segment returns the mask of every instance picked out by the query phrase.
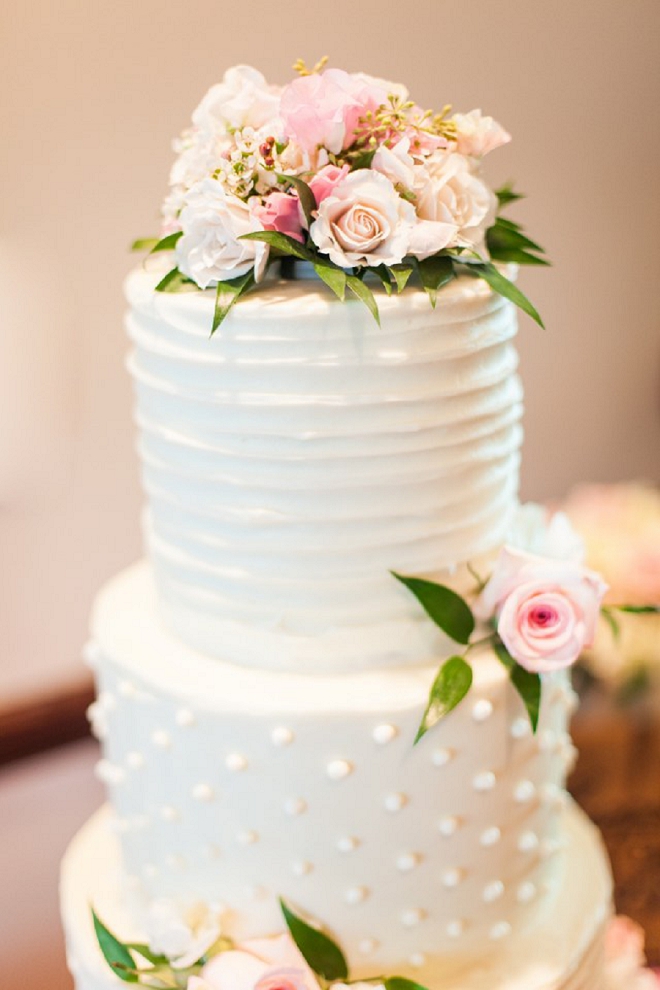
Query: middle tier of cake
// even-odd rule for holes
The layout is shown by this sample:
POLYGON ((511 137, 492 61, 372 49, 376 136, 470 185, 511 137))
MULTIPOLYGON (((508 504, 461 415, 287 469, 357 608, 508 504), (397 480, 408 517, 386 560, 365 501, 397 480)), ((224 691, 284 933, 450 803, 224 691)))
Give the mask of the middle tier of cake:
POLYGON ((230 910, 231 934, 243 938, 277 930, 281 924, 277 901, 280 895, 330 926, 352 959, 366 955, 382 970, 419 954, 479 954, 517 930, 553 883, 566 769, 574 753, 566 727, 573 696, 564 672, 545 678, 539 732, 533 736, 524 708, 499 660, 488 650, 474 651, 474 688, 457 709, 413 747, 413 740, 436 669, 429 666, 329 676, 310 676, 255 670, 219 662, 186 648, 160 627, 151 568, 140 563, 111 582, 96 601, 89 658, 95 669, 100 693, 91 715, 105 752, 98 771, 108 785, 130 890, 142 903, 165 896, 185 907, 200 901, 225 903, 230 910))

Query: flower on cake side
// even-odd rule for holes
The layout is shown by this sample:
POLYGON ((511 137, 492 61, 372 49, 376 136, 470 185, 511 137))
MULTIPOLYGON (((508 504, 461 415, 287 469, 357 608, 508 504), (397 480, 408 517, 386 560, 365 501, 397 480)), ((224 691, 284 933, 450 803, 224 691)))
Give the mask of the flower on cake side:
MULTIPOLYGON (((628 604, 602 604, 608 587, 599 574, 583 565, 584 547, 562 512, 550 517, 540 506, 530 505, 522 507, 506 544, 500 552, 491 575, 485 580, 474 574, 477 583, 470 603, 450 587, 418 577, 393 575, 412 592, 433 622, 463 650, 443 663, 433 683, 415 742, 454 708, 470 690, 473 675, 468 656, 478 647, 491 647, 508 672, 512 684, 524 702, 534 732, 539 721, 543 675, 572 666, 593 643, 600 616, 612 621, 612 612, 631 610, 628 604), (484 634, 472 638, 479 621, 484 634)), ((635 611, 656 612, 656 606, 637 607, 635 611)))
POLYGON ((421 110, 401 84, 328 67, 325 58, 311 70, 296 62, 298 77, 283 87, 273 86, 254 68, 240 65, 227 70, 222 82, 211 88, 192 115, 192 126, 174 143, 177 156, 170 174, 170 191, 164 202, 162 239, 135 241, 135 249, 173 253, 174 263, 155 288, 163 292, 215 288, 214 332, 237 300, 261 281, 271 262, 284 259, 307 262, 341 300, 349 293, 365 304, 378 321, 378 305, 371 286, 380 283, 386 293, 401 292, 411 277, 423 286, 435 306, 437 291, 461 273, 478 277, 541 323, 535 307, 493 262, 545 265, 542 248, 523 234, 520 225, 499 215, 502 208, 521 197, 507 186, 494 193, 483 177, 483 157, 511 139, 498 123, 478 110, 452 115, 448 105, 439 113, 421 110))
POLYGON ((348 963, 341 949, 324 929, 309 924, 286 903, 279 900, 286 929, 282 934, 237 942, 221 933, 219 923, 208 920, 214 913, 198 909, 196 921, 182 917, 170 902, 159 902, 149 921, 157 922, 148 943, 124 943, 113 934, 92 910, 92 919, 98 944, 106 962, 120 980, 160 990, 330 990, 349 990, 349 986, 358 990, 426 990, 420 984, 400 976, 377 976, 358 981, 350 980, 348 963))

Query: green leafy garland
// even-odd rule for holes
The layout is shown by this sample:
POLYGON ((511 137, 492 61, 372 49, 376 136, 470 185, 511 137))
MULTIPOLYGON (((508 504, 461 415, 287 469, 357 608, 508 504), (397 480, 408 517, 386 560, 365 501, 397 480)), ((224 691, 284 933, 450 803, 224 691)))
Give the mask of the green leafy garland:
MULTIPOLYGON (((347 292, 366 305, 376 322, 381 323, 375 294, 365 280, 367 275, 374 275, 388 295, 402 292, 412 277, 428 294, 432 308, 436 305, 438 291, 461 274, 484 279, 493 291, 512 302, 543 327, 543 322, 537 310, 516 285, 504 276, 494 262, 528 265, 548 265, 543 249, 523 233, 521 226, 499 214, 488 232, 485 239, 491 260, 485 260, 475 253, 464 249, 443 250, 421 261, 409 255, 399 264, 389 266, 363 267, 347 270, 336 265, 325 255, 320 253, 305 231, 305 244, 278 231, 257 231, 243 235, 241 239, 264 242, 270 246, 268 264, 283 258, 289 258, 310 263, 318 276, 341 301, 345 301, 347 292)), ((241 276, 218 283, 211 332, 212 336, 238 300, 256 286, 253 270, 241 276)), ((317 203, 309 185, 299 177, 279 175, 280 182, 295 187, 309 228, 317 203)), ((197 284, 173 267, 156 286, 156 291, 167 293, 198 290, 197 284)), ((141 239, 134 242, 131 248, 136 251, 148 250, 151 254, 174 249, 183 232, 179 231, 159 239, 141 239)), ((496 192, 500 211, 523 197, 508 184, 496 192)))

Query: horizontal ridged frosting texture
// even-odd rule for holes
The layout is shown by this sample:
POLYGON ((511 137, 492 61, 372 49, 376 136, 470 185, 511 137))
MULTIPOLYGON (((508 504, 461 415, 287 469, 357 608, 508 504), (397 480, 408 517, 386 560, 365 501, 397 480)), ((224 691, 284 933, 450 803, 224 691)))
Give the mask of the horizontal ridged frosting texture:
POLYGON ((389 571, 437 576, 493 550, 503 541, 517 498, 522 405, 513 338, 516 331, 515 309, 478 279, 462 278, 440 292, 435 310, 422 290, 410 289, 395 298, 379 297, 381 328, 358 301, 338 302, 321 282, 274 281, 238 304, 211 340, 213 293, 155 294, 157 275, 141 269, 128 277, 130 365, 136 388, 139 447, 148 502, 146 532, 164 620, 185 641, 210 655, 239 663, 275 668, 319 670, 421 663, 450 649, 389 571))

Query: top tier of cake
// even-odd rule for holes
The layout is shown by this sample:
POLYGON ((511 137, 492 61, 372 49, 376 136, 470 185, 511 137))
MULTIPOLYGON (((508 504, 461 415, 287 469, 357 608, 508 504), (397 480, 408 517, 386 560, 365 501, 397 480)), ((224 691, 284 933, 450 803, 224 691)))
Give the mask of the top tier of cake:
POLYGON ((134 347, 129 363, 136 387, 140 453, 147 496, 146 531, 164 621, 186 644, 233 663, 292 670, 335 670, 423 663, 451 648, 389 571, 437 577, 496 549, 503 541, 517 502, 522 404, 512 339, 516 331, 515 309, 478 279, 463 277, 441 290, 435 310, 424 292, 412 288, 391 299, 379 294, 381 328, 359 302, 339 303, 320 282, 274 281, 239 303, 210 341, 213 293, 155 294, 159 274, 137 269, 128 279, 128 331, 134 347))

